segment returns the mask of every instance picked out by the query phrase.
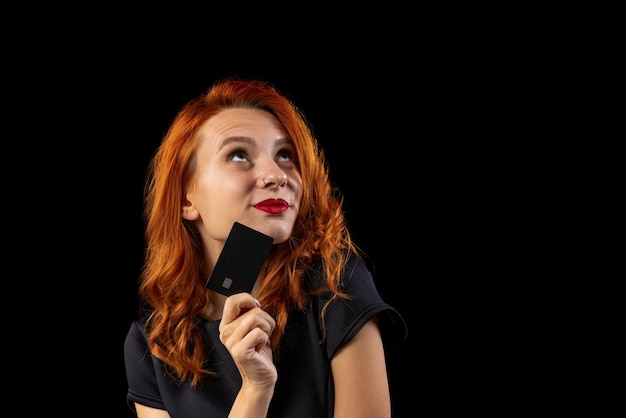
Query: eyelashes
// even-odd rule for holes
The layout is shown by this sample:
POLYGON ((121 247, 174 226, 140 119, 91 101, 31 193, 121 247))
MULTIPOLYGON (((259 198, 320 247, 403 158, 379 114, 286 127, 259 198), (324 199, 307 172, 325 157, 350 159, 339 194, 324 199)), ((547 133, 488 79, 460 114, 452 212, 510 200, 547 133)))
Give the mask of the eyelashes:
MULTIPOLYGON (((236 162, 251 162, 251 158, 245 149, 238 148, 232 151, 228 155, 228 160, 236 162)), ((282 149, 277 152, 274 159, 278 162, 295 162, 294 154, 292 150, 288 149, 282 149)))

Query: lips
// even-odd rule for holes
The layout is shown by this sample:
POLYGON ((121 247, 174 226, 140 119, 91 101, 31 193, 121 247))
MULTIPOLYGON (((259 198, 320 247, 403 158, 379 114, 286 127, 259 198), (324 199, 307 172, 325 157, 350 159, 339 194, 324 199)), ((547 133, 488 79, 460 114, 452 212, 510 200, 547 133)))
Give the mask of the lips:
POLYGON ((257 209, 271 214, 277 214, 285 212, 288 208, 288 202, 282 199, 267 199, 256 204, 253 206, 257 209))

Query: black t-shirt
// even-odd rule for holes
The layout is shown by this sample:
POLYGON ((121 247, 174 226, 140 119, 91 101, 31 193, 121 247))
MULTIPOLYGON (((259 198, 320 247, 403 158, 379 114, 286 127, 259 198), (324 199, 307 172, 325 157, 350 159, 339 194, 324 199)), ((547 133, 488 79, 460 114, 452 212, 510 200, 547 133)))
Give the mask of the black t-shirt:
MULTIPOLYGON (((327 292, 312 298, 305 312, 295 311, 289 317, 279 351, 274 356, 278 377, 273 397, 267 417, 312 418, 333 417, 334 395, 330 361, 339 348, 351 340, 364 324, 374 316, 378 316, 384 344, 403 341, 407 335, 406 325, 400 314, 392 307, 383 301, 376 289, 372 276, 363 262, 353 256, 346 267, 343 282, 351 300, 336 299, 326 313, 327 339, 322 343, 320 312, 329 295, 327 292)), ((130 407, 134 409, 134 402, 161 409, 166 409, 172 418, 204 418, 227 417, 241 384, 241 377, 229 353, 219 340, 218 333, 219 321, 200 323, 201 330, 211 349, 208 366, 219 373, 219 377, 204 381, 198 388, 191 388, 188 383, 178 384, 166 373, 163 363, 150 355, 142 320, 137 320, 131 326, 127 335, 124 348, 128 389, 127 399, 130 407)), ((320 272, 309 275, 312 288, 321 288, 324 283, 320 272)))

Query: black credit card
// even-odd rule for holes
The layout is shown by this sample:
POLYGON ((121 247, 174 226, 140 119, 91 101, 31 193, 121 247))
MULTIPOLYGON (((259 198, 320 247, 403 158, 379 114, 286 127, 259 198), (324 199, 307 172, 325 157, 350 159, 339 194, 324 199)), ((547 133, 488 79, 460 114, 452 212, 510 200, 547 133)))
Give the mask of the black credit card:
POLYGON ((227 296, 242 292, 251 292, 260 271, 273 243, 273 238, 235 221, 214 268, 206 284, 207 288, 227 296))

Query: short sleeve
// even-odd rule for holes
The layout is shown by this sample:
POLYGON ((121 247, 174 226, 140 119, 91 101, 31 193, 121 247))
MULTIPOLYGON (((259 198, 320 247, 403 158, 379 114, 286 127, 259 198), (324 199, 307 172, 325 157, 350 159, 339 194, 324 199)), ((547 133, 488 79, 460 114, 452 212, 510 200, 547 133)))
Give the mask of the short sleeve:
POLYGON ((155 408, 161 409, 165 409, 158 387, 155 368, 155 364, 149 350, 146 336, 143 329, 142 322, 138 320, 132 323, 125 339, 124 350, 125 362, 128 385, 127 401, 130 408, 134 410, 134 402, 155 408))
MULTIPOLYGON (((328 308, 325 321, 327 332, 326 350, 328 358, 332 358, 338 349, 350 341, 367 322, 374 317, 378 317, 383 342, 386 346, 400 343, 407 338, 408 331, 406 323, 400 313, 393 307, 384 301, 377 290, 372 276, 364 262, 354 254, 346 265, 342 279, 344 290, 350 297, 350 299, 335 299, 328 308)), ((316 309, 321 310, 328 297, 328 293, 324 293, 315 301, 316 309)), ((321 277, 318 273, 317 285, 321 285, 321 277)))

